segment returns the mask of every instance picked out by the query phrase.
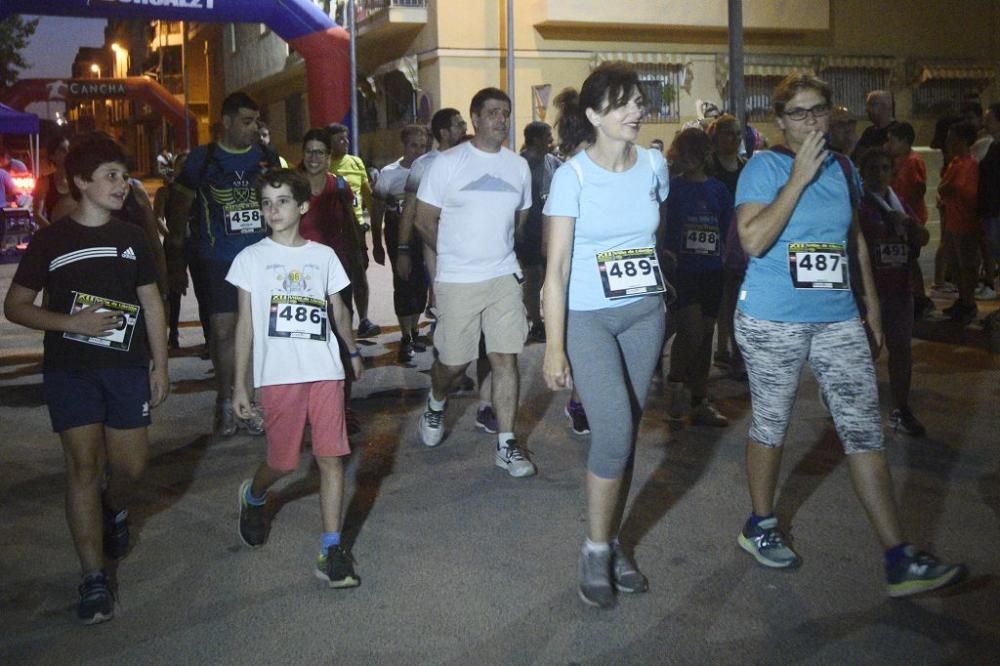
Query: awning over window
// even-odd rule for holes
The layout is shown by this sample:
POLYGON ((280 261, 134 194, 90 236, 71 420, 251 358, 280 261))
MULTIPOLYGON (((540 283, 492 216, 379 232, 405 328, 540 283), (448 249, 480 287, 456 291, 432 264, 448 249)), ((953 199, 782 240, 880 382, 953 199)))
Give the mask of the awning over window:
POLYGON ((861 56, 839 55, 833 55, 829 56, 823 56, 820 60, 819 66, 820 70, 835 68, 852 69, 868 69, 893 70, 896 66, 896 58, 889 56, 861 56))
MULTIPOLYGON (((820 60, 814 56, 785 55, 777 54, 761 54, 745 53, 744 58, 744 76, 783 77, 794 71, 811 72, 816 73, 820 60)), ((728 84, 730 70, 728 54, 716 54, 716 79, 719 90, 724 90, 728 84)))
POLYGON ((385 63, 381 65, 373 71, 368 80, 377 79, 394 71, 398 71, 403 74, 414 90, 420 90, 419 81, 419 74, 418 57, 415 53, 385 63))
POLYGON ((966 80, 988 82, 995 78, 997 72, 993 66, 975 64, 941 63, 937 64, 929 63, 920 63, 916 68, 916 83, 921 84, 934 80, 966 80))
POLYGON ((603 51, 594 53, 592 61, 592 68, 606 62, 612 62, 617 61, 629 63, 638 66, 671 66, 681 68, 681 87, 689 93, 693 79, 692 58, 691 54, 662 52, 603 51))

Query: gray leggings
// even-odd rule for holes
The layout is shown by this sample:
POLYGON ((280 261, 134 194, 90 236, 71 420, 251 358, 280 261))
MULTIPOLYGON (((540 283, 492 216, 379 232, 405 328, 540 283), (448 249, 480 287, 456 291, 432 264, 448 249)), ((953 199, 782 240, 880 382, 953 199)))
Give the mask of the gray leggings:
POLYGON ((768 448, 781 447, 790 420, 803 366, 808 362, 819 384, 845 451, 849 454, 882 450, 883 442, 877 387, 873 364, 865 331, 859 319, 827 323, 774 322, 753 318, 736 309, 735 331, 748 371, 752 408, 751 439, 768 448))
POLYGON ((567 319, 567 352, 571 364, 574 382, 586 411, 592 434, 587 469, 599 478, 612 479, 622 477, 631 460, 636 433, 652 375, 659 359, 664 335, 666 318, 663 300, 658 297, 645 297, 625 306, 588 311, 570 310, 567 319))

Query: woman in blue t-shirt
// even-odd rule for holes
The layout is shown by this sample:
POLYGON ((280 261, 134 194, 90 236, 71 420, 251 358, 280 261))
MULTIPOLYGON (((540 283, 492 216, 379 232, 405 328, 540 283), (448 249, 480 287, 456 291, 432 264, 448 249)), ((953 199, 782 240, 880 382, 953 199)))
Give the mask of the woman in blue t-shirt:
POLYGON ((588 146, 555 172, 545 208, 548 248, 543 297, 547 345, 544 362, 545 381, 554 390, 576 386, 588 416, 592 437, 588 461, 587 488, 588 535, 579 560, 580 598, 589 605, 607 608, 615 604, 615 591, 629 593, 644 592, 649 585, 617 539, 630 484, 635 436, 650 381, 657 363, 666 325, 662 295, 665 286, 655 251, 655 236, 669 185, 663 156, 635 145, 643 112, 643 100, 636 73, 621 63, 600 65, 585 81, 578 96, 566 95, 558 125, 562 144, 588 146))
POLYGON ((711 139, 702 129, 688 128, 679 133, 670 146, 671 171, 679 174, 670 180, 670 192, 666 207, 666 230, 663 246, 676 257, 676 268, 672 279, 678 298, 669 306, 676 332, 671 348, 667 388, 671 417, 677 419, 690 409, 691 424, 725 427, 729 420, 716 409, 707 397, 707 381, 711 366, 713 334, 722 298, 724 278, 722 261, 723 247, 732 215, 733 199, 725 184, 706 173, 712 154, 711 139))
POLYGON ((753 415, 747 450, 748 479, 753 511, 738 536, 738 544, 761 564, 775 568, 796 567, 801 560, 786 542, 773 511, 783 444, 803 365, 808 362, 818 381, 846 453, 853 484, 884 550, 889 596, 902 597, 955 583, 966 573, 963 565, 944 565, 931 555, 916 551, 902 536, 883 440, 872 354, 851 286, 851 275, 859 275, 871 342, 876 354, 883 341, 880 309, 865 241, 853 210, 860 187, 853 166, 824 147, 831 106, 831 87, 812 75, 794 73, 783 80, 772 96, 777 125, 784 133, 784 146, 755 154, 741 174, 736 197, 739 238, 750 260, 739 298, 734 330, 749 373, 753 415))

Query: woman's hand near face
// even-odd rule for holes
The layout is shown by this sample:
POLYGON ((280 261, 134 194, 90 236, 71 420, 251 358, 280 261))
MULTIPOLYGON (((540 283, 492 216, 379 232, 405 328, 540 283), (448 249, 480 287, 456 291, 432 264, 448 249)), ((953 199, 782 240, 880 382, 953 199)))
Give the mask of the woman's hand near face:
POLYGON ((824 134, 818 131, 813 131, 805 139, 796 154, 789 180, 802 188, 806 187, 814 178, 829 154, 829 150, 826 148, 824 134))

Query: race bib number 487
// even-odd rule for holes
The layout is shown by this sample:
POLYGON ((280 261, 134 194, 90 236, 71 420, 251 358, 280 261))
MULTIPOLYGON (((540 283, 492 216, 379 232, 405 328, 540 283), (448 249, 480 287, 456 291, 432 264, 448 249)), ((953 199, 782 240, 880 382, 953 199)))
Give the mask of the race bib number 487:
POLYGON ((665 291, 664 284, 655 250, 654 248, 638 248, 636 249, 614 250, 598 253, 596 257, 606 298, 611 299, 661 293, 665 291))
POLYGON ((791 242, 788 247, 788 255, 790 275, 796 289, 846 290, 850 287, 846 249, 844 243, 791 242))

